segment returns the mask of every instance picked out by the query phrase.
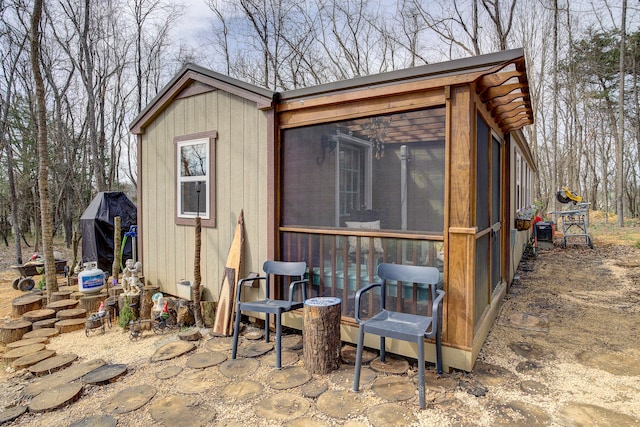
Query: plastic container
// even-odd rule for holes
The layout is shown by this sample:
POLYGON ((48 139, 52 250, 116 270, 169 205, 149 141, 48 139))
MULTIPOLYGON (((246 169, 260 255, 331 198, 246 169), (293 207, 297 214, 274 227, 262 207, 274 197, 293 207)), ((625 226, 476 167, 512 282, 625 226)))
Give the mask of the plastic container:
POLYGON ((84 270, 78 274, 78 291, 84 293, 95 293, 99 292, 103 289, 105 282, 105 276, 103 271, 97 268, 97 263, 93 262, 85 263, 85 270, 84 270))

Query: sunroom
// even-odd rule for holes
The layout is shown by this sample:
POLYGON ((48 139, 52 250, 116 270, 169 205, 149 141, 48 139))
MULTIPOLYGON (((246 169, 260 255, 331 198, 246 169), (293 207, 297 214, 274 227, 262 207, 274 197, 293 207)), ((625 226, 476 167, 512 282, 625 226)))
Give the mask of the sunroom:
MULTIPOLYGON (((533 122, 523 52, 514 50, 281 93, 276 108, 278 128, 275 168, 275 254, 282 260, 305 260, 309 266, 310 292, 312 296, 336 296, 342 299, 342 340, 355 342, 354 297, 357 290, 376 280, 376 266, 382 262, 435 266, 441 271, 440 287, 446 291, 443 327, 444 365, 470 370, 491 325, 512 274, 511 267, 511 181, 512 133, 533 122)), ((403 312, 424 312, 429 307, 426 292, 415 284, 400 283, 388 298, 386 305, 403 312)), ((415 357, 416 349, 402 343, 388 343, 391 352, 415 357)), ((363 309, 373 311, 380 302, 373 296, 363 309)), ((288 316, 289 325, 299 327, 299 317, 288 316)), ((428 344, 427 354, 434 358, 434 345, 428 344)), ((374 349, 378 342, 368 342, 374 349)))

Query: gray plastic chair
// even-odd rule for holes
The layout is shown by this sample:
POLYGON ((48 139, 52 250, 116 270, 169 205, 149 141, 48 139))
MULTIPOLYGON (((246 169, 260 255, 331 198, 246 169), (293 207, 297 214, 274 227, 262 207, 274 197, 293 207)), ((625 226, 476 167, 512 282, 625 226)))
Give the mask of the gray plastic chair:
POLYGON ((359 331, 353 387, 353 391, 358 391, 360 378, 364 340, 364 334, 368 333, 380 336, 380 361, 385 362, 385 338, 397 339, 416 343, 418 350, 419 401, 421 409, 425 409, 425 395, 424 374, 425 370, 424 351, 424 338, 436 338, 436 364, 438 374, 442 374, 441 335, 442 312, 441 307, 445 292, 436 288, 439 278, 439 270, 434 267, 414 266, 382 263, 378 266, 377 275, 382 279, 382 283, 373 283, 357 291, 355 298, 355 317, 359 325, 359 331), (398 282, 398 292, 401 292, 401 282, 424 284, 428 285, 430 289, 429 295, 432 302, 432 311, 431 316, 409 314, 385 310, 386 286, 389 280, 398 282), (360 319, 360 302, 363 294, 376 287, 381 287, 381 311, 366 320, 360 319))
POLYGON ((266 261, 262 266, 266 276, 256 277, 249 277, 239 280, 237 288, 235 324, 232 351, 232 359, 236 359, 240 323, 241 311, 260 312, 265 313, 265 340, 269 343, 269 326, 270 314, 274 314, 276 321, 276 368, 281 369, 281 335, 282 331, 281 320, 282 313, 303 307, 306 296, 306 286, 309 281, 303 278, 307 267, 305 262, 266 261), (289 300, 278 300, 269 298, 272 276, 285 276, 293 279, 289 286, 289 300), (266 298, 261 300, 244 302, 240 301, 241 290, 245 283, 253 283, 253 281, 264 281, 266 298), (300 287, 302 291, 302 302, 293 302, 293 294, 296 287, 300 287))

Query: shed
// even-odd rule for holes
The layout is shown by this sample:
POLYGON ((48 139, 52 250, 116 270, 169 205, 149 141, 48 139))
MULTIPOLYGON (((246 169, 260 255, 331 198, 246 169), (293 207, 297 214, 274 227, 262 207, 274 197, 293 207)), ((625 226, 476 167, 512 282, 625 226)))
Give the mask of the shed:
MULTIPOLYGON (((120 217, 121 225, 121 237, 129 230, 130 226, 137 224, 137 208, 123 192, 99 192, 83 213, 80 220, 80 224, 82 232, 82 262, 95 261, 101 270, 110 272, 112 268, 114 251, 114 217, 120 217)), ((131 241, 125 243, 123 255, 124 260, 132 257, 131 241)))
MULTIPOLYGON (((356 343, 357 329, 353 315, 355 291, 376 280, 376 264, 383 262, 438 266, 446 296, 444 307, 443 360, 445 366, 471 370, 514 273, 527 233, 514 230, 514 210, 532 203, 536 168, 521 128, 533 122, 523 50, 519 49, 385 73, 276 94, 189 64, 132 124, 132 131, 138 135, 142 248, 146 278, 171 294, 179 277, 191 274, 193 230, 185 215, 199 209, 208 211, 211 226, 203 240, 205 286, 214 300, 218 296, 222 270, 237 214, 245 209, 247 254, 244 274, 258 270, 265 257, 308 262, 311 295, 342 297, 342 340, 356 343), (208 175, 209 206, 189 199, 190 183, 208 175), (179 158, 185 163, 206 157, 208 169, 195 165, 181 166, 179 158)), ((424 309, 421 288, 402 285, 391 298, 397 309, 412 312, 424 309)), ((415 358, 417 350, 408 344, 390 342, 390 351, 415 358)), ((285 325, 301 328, 301 316, 284 316, 285 325)), ((426 341, 427 357, 435 358, 434 344, 426 341)))

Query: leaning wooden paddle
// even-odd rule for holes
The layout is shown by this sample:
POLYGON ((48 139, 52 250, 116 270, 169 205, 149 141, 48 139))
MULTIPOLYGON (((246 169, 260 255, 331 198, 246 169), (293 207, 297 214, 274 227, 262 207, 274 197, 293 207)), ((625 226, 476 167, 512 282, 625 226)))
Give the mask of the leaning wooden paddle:
POLYGON ((234 235, 233 241, 231 245, 226 263, 213 327, 212 332, 217 335, 228 336, 232 335, 233 331, 233 317, 235 310, 235 301, 236 289, 242 261, 244 238, 244 221, 243 210, 239 216, 234 235))

